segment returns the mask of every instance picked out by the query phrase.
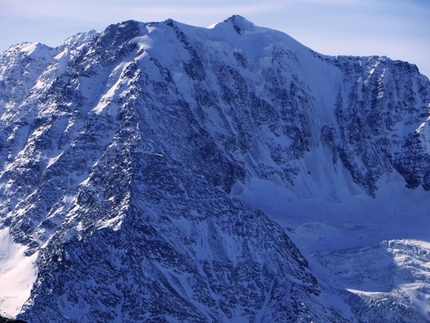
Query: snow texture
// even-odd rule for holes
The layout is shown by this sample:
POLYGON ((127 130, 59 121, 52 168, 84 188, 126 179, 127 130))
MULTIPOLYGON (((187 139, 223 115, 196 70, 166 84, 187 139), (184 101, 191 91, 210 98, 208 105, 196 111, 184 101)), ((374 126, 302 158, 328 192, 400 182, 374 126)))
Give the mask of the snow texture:
POLYGON ((170 20, 148 23, 129 21, 112 25, 102 32, 92 31, 69 37, 62 46, 53 49, 39 43, 25 43, 12 46, 0 58, 0 314, 34 322, 428 322, 430 318, 430 218, 429 213, 430 169, 430 82, 414 65, 384 57, 325 56, 315 52, 281 32, 256 26, 238 14, 208 28, 198 28, 170 20))

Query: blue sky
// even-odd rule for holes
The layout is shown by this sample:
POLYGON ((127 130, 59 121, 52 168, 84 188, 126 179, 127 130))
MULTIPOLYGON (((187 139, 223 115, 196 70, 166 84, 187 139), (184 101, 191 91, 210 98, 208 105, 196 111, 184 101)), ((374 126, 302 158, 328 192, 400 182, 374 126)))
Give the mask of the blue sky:
POLYGON ((257 25, 280 30, 288 34, 305 45, 321 53, 331 55, 385 55, 393 59, 400 59, 416 64, 422 73, 430 78, 430 0, 267 0, 263 1, 249 0, 184 0, 180 1, 166 0, 124 0, 120 1, 106 0, 0 0, 0 51, 3 51, 13 44, 24 41, 37 41, 52 46, 61 45, 68 36, 93 29, 101 31, 110 24, 130 19, 146 22, 153 21, 160 21, 170 18, 192 25, 207 26, 225 19, 234 14, 240 14, 257 25))

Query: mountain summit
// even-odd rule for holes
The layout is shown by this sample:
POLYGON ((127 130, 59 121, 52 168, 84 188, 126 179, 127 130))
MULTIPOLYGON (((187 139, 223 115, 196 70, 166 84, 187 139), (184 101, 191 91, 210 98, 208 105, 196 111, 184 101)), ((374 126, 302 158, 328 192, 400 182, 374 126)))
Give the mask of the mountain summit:
POLYGON ((430 143, 430 82, 414 65, 384 57, 325 56, 313 51, 281 32, 256 26, 237 14, 209 28, 194 27, 171 20, 148 23, 129 21, 110 26, 101 33, 93 31, 72 36, 56 49, 30 42, 11 46, 0 58, 0 314, 32 322, 426 322, 430 317, 430 241, 429 237, 430 143))

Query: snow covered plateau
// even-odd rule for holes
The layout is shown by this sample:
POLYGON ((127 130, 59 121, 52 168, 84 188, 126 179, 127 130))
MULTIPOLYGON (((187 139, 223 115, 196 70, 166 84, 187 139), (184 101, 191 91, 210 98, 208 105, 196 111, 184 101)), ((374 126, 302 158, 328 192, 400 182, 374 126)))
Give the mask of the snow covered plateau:
POLYGON ((29 322, 330 322, 374 323, 381 322, 430 322, 430 82, 415 65, 382 57, 327 56, 312 51, 282 32, 260 27, 237 15, 208 28, 194 27, 171 20, 149 23, 130 21, 112 25, 102 32, 89 31, 68 38, 62 46, 53 48, 37 43, 24 43, 12 46, 0 56, 0 316, 17 318, 29 322))

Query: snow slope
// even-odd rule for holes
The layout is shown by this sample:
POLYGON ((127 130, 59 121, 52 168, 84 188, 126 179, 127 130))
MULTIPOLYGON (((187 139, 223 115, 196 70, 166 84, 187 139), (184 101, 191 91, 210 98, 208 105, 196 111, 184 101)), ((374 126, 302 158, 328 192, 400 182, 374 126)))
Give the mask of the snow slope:
POLYGON ((2 316, 11 317, 16 316, 21 310, 22 305, 30 296, 31 287, 37 276, 37 269, 36 265, 37 253, 30 256, 25 255, 26 246, 14 243, 8 229, 4 229, 0 231, 0 284, 1 288, 0 293, 0 306, 2 316))
POLYGON ((281 32, 259 27, 239 16, 234 16, 207 29, 189 26, 170 19, 159 23, 126 22, 110 26, 102 33, 90 32, 73 36, 57 49, 31 43, 13 46, 0 57, 0 215, 0 224, 7 242, 5 255, 20 247, 15 271, 28 272, 26 286, 32 284, 15 303, 0 308, 6 314, 34 322, 114 321, 265 322, 425 322, 429 320, 428 307, 429 200, 430 178, 429 131, 430 83, 413 65, 383 57, 332 57, 318 54, 281 32), (37 260, 37 278, 31 264, 37 260))

